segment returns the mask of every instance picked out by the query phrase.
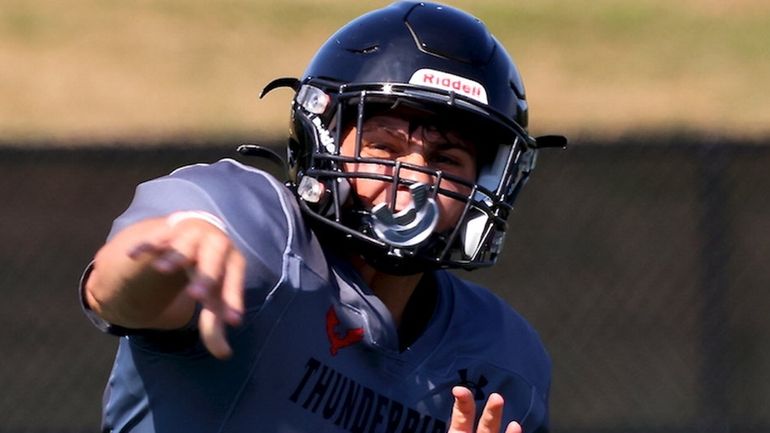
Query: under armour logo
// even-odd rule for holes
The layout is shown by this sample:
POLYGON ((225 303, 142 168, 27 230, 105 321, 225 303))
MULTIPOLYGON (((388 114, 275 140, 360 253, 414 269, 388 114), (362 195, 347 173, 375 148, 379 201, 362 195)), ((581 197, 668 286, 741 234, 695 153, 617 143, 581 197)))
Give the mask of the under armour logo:
POLYGON ((460 377, 460 381, 457 385, 463 386, 471 390, 474 395, 474 399, 478 401, 486 399, 486 395, 482 389, 488 384, 488 380, 484 375, 480 375, 478 380, 474 382, 468 379, 468 369, 462 369, 457 371, 460 377))
POLYGON ((339 349, 346 347, 359 342, 363 339, 364 332, 363 328, 354 328, 346 330, 344 334, 338 334, 336 331, 336 327, 341 323, 333 306, 331 306, 327 312, 326 317, 326 331, 331 345, 330 350, 332 356, 336 356, 339 349))

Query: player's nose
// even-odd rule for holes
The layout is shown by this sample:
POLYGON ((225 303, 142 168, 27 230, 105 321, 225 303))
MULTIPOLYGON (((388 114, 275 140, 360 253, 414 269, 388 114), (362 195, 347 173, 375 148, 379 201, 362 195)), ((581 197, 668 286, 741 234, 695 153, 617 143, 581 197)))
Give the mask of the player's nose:
MULTIPOLYGON (((432 184, 432 177, 430 174, 414 169, 406 169, 402 168, 400 175, 400 177, 417 182, 425 183, 429 185, 432 184)), ((428 166, 427 159, 423 153, 418 151, 414 151, 399 158, 402 163, 406 163, 417 167, 424 168, 428 166)))

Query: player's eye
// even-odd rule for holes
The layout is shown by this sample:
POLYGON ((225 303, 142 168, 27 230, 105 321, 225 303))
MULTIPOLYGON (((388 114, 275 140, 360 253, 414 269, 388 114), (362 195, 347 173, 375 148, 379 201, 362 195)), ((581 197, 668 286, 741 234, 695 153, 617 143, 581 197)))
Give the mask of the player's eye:
POLYGON ((437 146, 430 155, 429 160, 434 164, 456 167, 460 167, 473 164, 473 157, 469 152, 462 148, 445 146, 437 146))
POLYGON ((438 153, 431 158, 431 162, 438 165, 443 165, 458 166, 462 164, 459 158, 454 156, 442 153, 438 153))
POLYGON ((365 156, 377 158, 390 158, 397 154, 399 149, 398 150, 397 146, 386 142, 374 141, 370 142, 364 142, 362 149, 362 156, 365 156))
POLYGON ((433 167, 441 170, 447 173, 470 180, 474 178, 476 173, 474 157, 466 150, 454 147, 454 148, 437 149, 429 158, 429 164, 433 167))

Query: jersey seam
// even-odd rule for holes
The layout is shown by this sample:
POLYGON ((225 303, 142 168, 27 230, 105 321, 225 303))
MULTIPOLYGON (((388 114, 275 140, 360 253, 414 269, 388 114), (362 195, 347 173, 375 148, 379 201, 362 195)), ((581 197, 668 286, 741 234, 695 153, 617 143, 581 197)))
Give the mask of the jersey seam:
MULTIPOLYGON (((272 295, 275 290, 279 287, 286 277, 286 268, 287 258, 291 253, 291 246, 294 240, 294 226, 290 217, 290 212, 284 196, 281 192, 281 187, 276 185, 277 181, 265 173, 252 167, 247 166, 239 162, 229 158, 224 158, 219 162, 229 163, 239 167, 245 170, 258 175, 265 179, 272 188, 278 199, 281 205, 281 209, 287 225, 287 239, 283 250, 281 262, 281 275, 266 296, 266 299, 272 295)), ((254 252, 253 248, 250 248, 250 251, 254 252)))
MULTIPOLYGON (((267 293, 260 309, 264 307, 270 299, 286 279, 288 275, 288 270, 289 262, 288 258, 291 254, 291 249, 294 239, 294 226, 290 217, 290 211, 280 188, 276 183, 276 181, 262 172, 251 167, 246 166, 232 159, 227 158, 219 161, 232 164, 252 173, 259 175, 268 182, 277 196, 287 225, 287 239, 283 251, 281 261, 281 273, 278 279, 272 288, 267 293)), ((244 378, 240 388, 233 396, 227 411, 222 418, 218 432, 222 432, 225 428, 253 373, 261 356, 261 349, 255 356, 251 366, 244 378)), ((288 302, 284 307, 283 312, 284 312, 291 302, 288 302)))
MULTIPOLYGON (((286 203, 280 189, 275 185, 275 181, 263 172, 247 166, 228 158, 223 158, 219 162, 233 164, 245 170, 260 176, 269 183, 281 204, 281 209, 287 225, 287 240, 284 246, 281 261, 281 272, 265 296, 265 302, 280 287, 286 276, 286 258, 290 253, 294 235, 294 230, 286 203)), ((183 177, 168 177, 163 179, 157 179, 158 182, 180 181, 190 186, 201 193, 202 197, 223 220, 228 223, 228 227, 232 227, 228 218, 206 190, 196 183, 183 177)), ((160 356, 169 357, 186 357, 200 355, 206 352, 201 348, 193 349, 191 354, 182 354, 153 349, 142 344, 131 344, 137 349, 160 356)), ((241 234, 235 230, 231 230, 228 234, 236 237, 248 252, 255 257, 259 257, 254 248, 248 244, 241 234)), ((212 166, 210 164, 201 163, 185 166, 172 171, 171 175, 196 167, 212 166)), ((108 322, 104 322, 111 326, 115 326, 108 322)), ((235 330, 236 335, 240 332, 235 330)), ((264 303, 257 310, 261 309, 264 303)))
MULTIPOLYGON (((283 195, 275 180, 265 173, 252 167, 247 166, 237 161, 230 158, 222 158, 218 162, 231 164, 251 173, 258 175, 264 179, 271 186, 281 205, 281 209, 287 225, 287 239, 283 249, 281 264, 281 274, 266 295, 265 300, 278 288, 285 277, 284 272, 287 255, 290 253, 292 244, 294 239, 294 226, 292 223, 289 210, 283 195)), ((201 192, 215 210, 225 221, 229 223, 229 219, 206 191, 194 182, 184 178, 171 178, 180 180, 188 183, 201 192)), ((254 248, 246 242, 242 235, 238 231, 232 230, 234 234, 251 255, 259 257, 254 248)), ((211 164, 200 163, 178 168, 170 173, 173 175, 192 168, 210 166, 211 164)))

